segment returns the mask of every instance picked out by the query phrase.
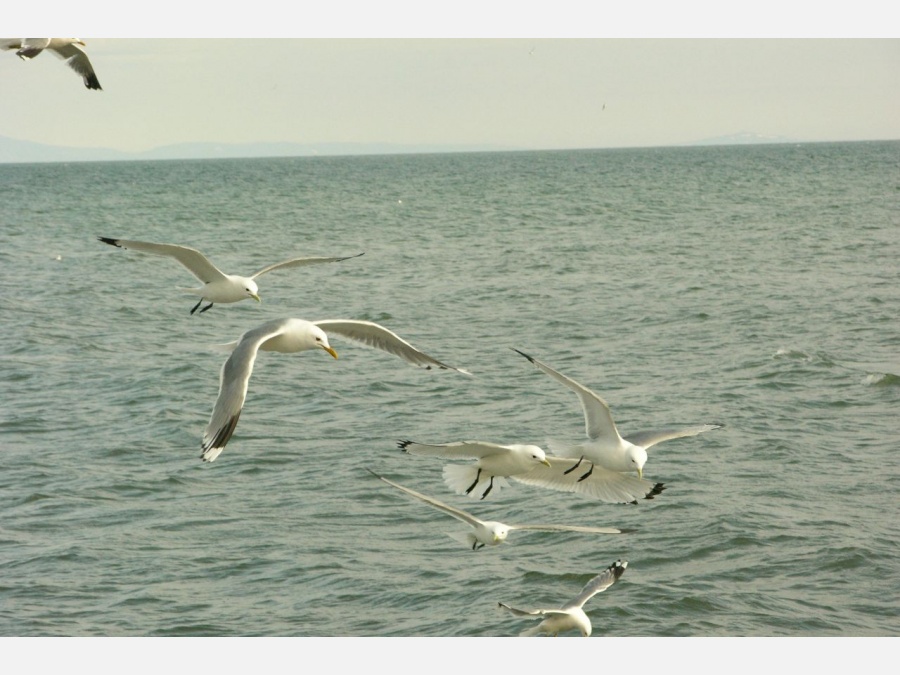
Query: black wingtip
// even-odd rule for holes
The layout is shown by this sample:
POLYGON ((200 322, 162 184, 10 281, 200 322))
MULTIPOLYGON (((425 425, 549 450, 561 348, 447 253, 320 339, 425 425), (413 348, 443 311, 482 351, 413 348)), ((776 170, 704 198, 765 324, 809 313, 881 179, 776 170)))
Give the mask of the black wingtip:
POLYGON ((613 572, 616 579, 620 578, 625 571, 627 566, 627 562, 625 562, 620 559, 611 564, 608 569, 613 572))
POLYGON ((651 490, 645 497, 645 499, 652 499, 658 495, 666 489, 667 489, 664 483, 656 483, 651 490))
POLYGON ((399 440, 398 443, 398 448, 405 451, 406 451, 407 446, 413 443, 413 441, 409 440, 399 440))
POLYGON ((118 247, 122 247, 117 243, 119 241, 116 239, 105 237, 98 237, 98 240, 104 243, 118 247))
POLYGON ((519 354, 527 359, 528 359, 533 365, 535 361, 534 358, 522 351, 515 348, 511 348, 519 354))

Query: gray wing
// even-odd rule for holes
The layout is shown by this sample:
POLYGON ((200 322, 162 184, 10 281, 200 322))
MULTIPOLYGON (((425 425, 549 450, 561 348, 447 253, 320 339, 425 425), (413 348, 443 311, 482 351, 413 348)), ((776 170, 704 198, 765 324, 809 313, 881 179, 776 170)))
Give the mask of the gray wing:
POLYGON ((231 437, 237 424, 245 399, 252 370, 260 345, 267 340, 283 332, 287 321, 281 319, 266 323, 245 333, 221 368, 219 393, 208 424, 203 434, 201 459, 212 462, 221 452, 231 437))
POLYGON ((506 454, 510 452, 509 448, 501 445, 477 441, 462 441, 443 444, 422 444, 407 440, 402 440, 397 444, 400 448, 411 454, 451 459, 476 459, 490 456, 506 454))
POLYGON ((102 242, 125 249, 131 249, 155 255, 173 258, 179 262, 201 281, 205 283, 209 283, 226 278, 224 274, 216 267, 201 253, 195 249, 183 246, 103 237, 97 237, 102 242))
POLYGON ((608 503, 633 503, 640 499, 651 499, 665 489, 662 483, 655 483, 633 475, 609 470, 585 460, 574 470, 566 472, 578 463, 579 459, 547 456, 550 466, 538 465, 527 473, 511 476, 514 480, 526 484, 566 492, 574 492, 586 495, 608 503))
POLYGON ((340 257, 310 257, 298 258, 270 265, 253 274, 250 278, 254 279, 265 273, 278 269, 311 265, 333 262, 337 262, 361 256, 365 253, 361 253, 352 256, 340 257))
POLYGON ((501 602, 498 602, 498 606, 507 610, 516 617, 531 617, 533 618, 542 617, 549 613, 552 614, 560 614, 559 610, 548 610, 542 609, 528 610, 524 610, 512 607, 501 602))
POLYGON ((33 58, 40 54, 50 43, 50 38, 15 38, 11 39, 3 39, 3 49, 18 49, 17 55, 24 60, 33 58))
POLYGON ((701 426, 679 429, 670 428, 658 430, 638 432, 629 436, 627 440, 635 445, 641 446, 646 449, 656 444, 667 440, 698 435, 698 434, 717 429, 722 428, 724 425, 714 424, 701 425, 701 426))
POLYGON ((86 53, 80 45, 70 42, 60 45, 55 45, 51 44, 51 50, 64 59, 67 64, 77 73, 82 76, 85 85, 88 89, 97 90, 102 89, 92 65, 86 53))
POLYGON ((612 527, 574 526, 550 524, 531 524, 529 525, 507 525, 508 529, 513 530, 540 531, 564 531, 585 533, 606 534, 621 534, 625 531, 612 527))
POLYGON ((527 359, 538 368, 576 393, 580 400, 584 413, 586 434, 589 439, 605 439, 612 443, 617 442, 621 439, 607 404, 599 395, 576 381, 565 376, 536 359, 517 349, 513 350, 527 359))
POLYGON ((615 583, 621 576, 629 563, 618 560, 588 582, 577 596, 565 604, 561 609, 570 609, 576 607, 582 607, 588 599, 605 590, 615 583))
POLYGON ((367 469, 370 473, 386 483, 414 497, 435 508, 440 510, 469 525, 475 527, 484 523, 469 513, 443 503, 438 500, 403 486, 379 475, 373 471, 367 469))
POLYGON ((378 324, 366 321, 350 320, 322 320, 313 322, 325 331, 328 335, 336 334, 363 344, 395 355, 412 364, 428 369, 434 367, 453 370, 468 374, 465 370, 447 365, 420 351, 391 331, 378 324))

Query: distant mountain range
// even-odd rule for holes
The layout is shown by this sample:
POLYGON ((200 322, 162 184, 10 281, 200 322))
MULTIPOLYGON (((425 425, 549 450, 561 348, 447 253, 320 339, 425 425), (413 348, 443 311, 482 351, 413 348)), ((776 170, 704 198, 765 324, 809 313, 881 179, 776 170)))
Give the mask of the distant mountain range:
POLYGON ((363 143, 320 143, 312 144, 290 143, 185 143, 162 146, 146 151, 128 152, 105 148, 79 148, 50 145, 0 136, 0 163, 68 162, 89 161, 127 161, 235 158, 360 155, 496 151, 511 151, 519 148, 481 146, 449 145, 414 145, 363 143))
MULTIPOLYGON (((280 142, 235 144, 229 143, 184 143, 163 146, 140 152, 128 152, 105 148, 78 148, 43 144, 0 136, 0 163, 72 162, 87 161, 125 161, 271 157, 362 155, 465 152, 498 152, 522 150, 526 148, 476 145, 412 145, 365 143, 323 143, 309 144, 280 142)), ((730 145, 797 142, 788 138, 743 132, 735 134, 700 140, 689 145, 730 145)))

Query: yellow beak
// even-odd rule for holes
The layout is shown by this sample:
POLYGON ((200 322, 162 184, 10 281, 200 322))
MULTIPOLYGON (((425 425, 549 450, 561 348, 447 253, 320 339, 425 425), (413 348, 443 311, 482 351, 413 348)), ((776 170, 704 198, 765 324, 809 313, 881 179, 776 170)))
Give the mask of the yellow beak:
POLYGON ((548 459, 545 458, 540 462, 548 467, 551 467, 551 465, 548 459))
POLYGON ((251 294, 251 298, 252 296, 258 303, 261 302, 261 297, 260 299, 259 295, 254 293, 255 294, 251 294))
POLYGON ((336 359, 338 358, 338 355, 334 349, 329 346, 324 346, 323 344, 322 348, 332 356, 336 359))
POLYGON ((638 468, 637 471, 638 477, 641 478, 642 478, 642 468, 638 468))

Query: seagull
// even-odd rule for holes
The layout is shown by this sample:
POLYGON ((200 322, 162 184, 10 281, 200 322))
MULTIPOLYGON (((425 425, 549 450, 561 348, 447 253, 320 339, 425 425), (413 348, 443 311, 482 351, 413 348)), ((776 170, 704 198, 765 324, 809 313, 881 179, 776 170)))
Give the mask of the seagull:
POLYGON ((472 532, 448 534, 453 538, 476 550, 488 546, 494 546, 504 542, 510 531, 517 530, 544 531, 562 531, 603 534, 621 534, 633 531, 610 527, 573 526, 548 524, 534 525, 513 525, 495 521, 482 521, 466 511, 450 506, 434 498, 430 497, 394 482, 368 469, 370 473, 384 482, 467 524, 472 528, 472 532))
POLYGON ((0 40, 0 47, 6 50, 17 49, 16 55, 25 60, 29 60, 37 56, 43 51, 48 49, 61 58, 77 73, 82 76, 86 88, 93 90, 103 90, 88 57, 83 48, 86 44, 78 38, 5 38, 0 40))
POLYGON ((643 468, 647 460, 647 448, 666 440, 691 436, 723 427, 716 423, 681 429, 667 429, 639 432, 626 439, 620 436, 607 404, 598 394, 551 368, 537 359, 515 348, 514 350, 538 368, 576 393, 582 403, 588 440, 565 451, 566 460, 557 457, 551 458, 551 467, 544 469, 539 467, 534 471, 514 478, 520 482, 559 490, 586 493, 606 501, 621 502, 635 502, 635 497, 621 499, 615 496, 617 492, 637 491, 640 497, 651 498, 665 489, 663 484, 643 480, 643 468), (631 471, 637 473, 637 483, 631 475, 631 471))
POLYGON ((443 476, 448 486, 459 494, 464 494, 474 498, 479 496, 483 500, 491 492, 495 485, 494 479, 498 477, 497 488, 509 486, 503 478, 529 472, 538 465, 551 466, 543 450, 539 446, 515 444, 507 446, 479 441, 464 441, 442 444, 422 444, 407 440, 400 440, 398 446, 409 454, 430 456, 448 459, 477 459, 474 464, 463 465, 449 464, 444 467, 443 476), (476 486, 483 481, 488 481, 485 491, 475 491, 476 486))
POLYGON ((583 637, 589 637, 593 631, 590 619, 584 611, 583 606, 589 599, 613 585, 622 575, 628 565, 627 561, 618 560, 588 582, 577 596, 558 609, 545 609, 523 610, 511 607, 501 602, 497 604, 517 617, 543 618, 538 626, 522 631, 519 636, 534 636, 542 633, 556 637, 561 632, 578 629, 583 637))
POLYGON ((203 287, 192 289, 181 289, 188 293, 201 296, 199 300, 189 313, 194 314, 205 299, 209 304, 200 310, 201 314, 211 308, 214 303, 232 303, 252 298, 259 302, 258 287, 255 279, 263 274, 278 269, 341 261, 361 256, 363 253, 345 257, 312 257, 296 258, 267 266, 249 277, 224 274, 201 253, 195 249, 183 246, 103 237, 98 237, 99 241, 124 249, 132 249, 156 255, 174 258, 203 283, 203 287))
POLYGON ((387 352, 415 365, 429 369, 433 367, 471 374, 464 370, 447 365, 420 351, 391 331, 381 325, 366 321, 343 319, 331 319, 312 322, 295 318, 283 318, 269 321, 244 333, 237 341, 220 346, 233 351, 221 368, 219 394, 203 436, 201 459, 207 462, 213 462, 222 451, 234 432, 244 403, 253 366, 259 350, 292 353, 321 348, 336 359, 338 354, 329 344, 328 334, 337 335, 387 352))

